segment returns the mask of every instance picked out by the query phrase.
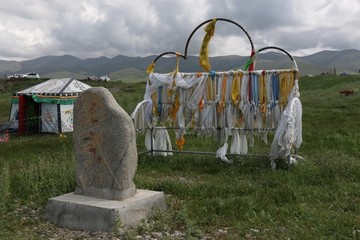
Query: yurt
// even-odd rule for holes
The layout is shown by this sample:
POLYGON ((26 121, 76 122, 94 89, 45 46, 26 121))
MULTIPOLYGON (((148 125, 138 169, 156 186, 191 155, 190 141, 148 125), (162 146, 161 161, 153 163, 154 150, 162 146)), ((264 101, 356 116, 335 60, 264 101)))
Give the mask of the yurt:
POLYGON ((91 86, 72 78, 63 78, 61 79, 51 79, 21 91, 15 93, 12 97, 9 121, 10 125, 9 128, 17 131, 19 135, 23 135, 27 133, 58 133, 73 132, 73 105, 78 96, 85 90, 91 87, 91 86))

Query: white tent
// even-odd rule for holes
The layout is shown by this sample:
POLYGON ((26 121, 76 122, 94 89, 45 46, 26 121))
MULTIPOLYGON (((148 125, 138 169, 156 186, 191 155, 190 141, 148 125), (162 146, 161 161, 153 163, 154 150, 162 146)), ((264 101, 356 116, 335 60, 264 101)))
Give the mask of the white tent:
POLYGON ((73 105, 79 94, 85 90, 92 87, 75 79, 69 78, 64 78, 62 79, 51 79, 24 90, 15 93, 12 97, 12 101, 9 120, 11 129, 16 129, 20 135, 30 132, 34 133, 38 132, 61 133, 73 131, 73 105))

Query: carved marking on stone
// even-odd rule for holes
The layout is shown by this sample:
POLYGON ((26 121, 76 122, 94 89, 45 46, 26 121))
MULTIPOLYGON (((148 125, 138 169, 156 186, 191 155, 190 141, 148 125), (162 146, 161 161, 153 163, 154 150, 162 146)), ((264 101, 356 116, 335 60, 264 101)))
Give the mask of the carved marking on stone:
POLYGON ((74 193, 78 194, 115 200, 122 200, 132 196, 136 193, 136 189, 132 180, 136 170, 137 164, 137 154, 135 134, 135 130, 130 117, 117 103, 111 94, 107 89, 101 87, 86 90, 77 100, 74 107, 74 142, 76 165, 76 171, 77 187, 74 193))

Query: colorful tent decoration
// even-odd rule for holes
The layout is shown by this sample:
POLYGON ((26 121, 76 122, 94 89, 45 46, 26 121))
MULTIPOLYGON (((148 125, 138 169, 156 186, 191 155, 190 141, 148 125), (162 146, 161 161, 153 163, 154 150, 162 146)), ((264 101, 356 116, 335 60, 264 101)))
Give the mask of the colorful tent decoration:
POLYGON ((9 120, 10 124, 9 128, 17 130, 18 134, 21 135, 28 133, 36 133, 40 132, 45 133, 58 133, 73 132, 73 105, 80 93, 92 86, 90 86, 72 78, 63 78, 61 79, 51 79, 31 87, 13 94, 9 120))

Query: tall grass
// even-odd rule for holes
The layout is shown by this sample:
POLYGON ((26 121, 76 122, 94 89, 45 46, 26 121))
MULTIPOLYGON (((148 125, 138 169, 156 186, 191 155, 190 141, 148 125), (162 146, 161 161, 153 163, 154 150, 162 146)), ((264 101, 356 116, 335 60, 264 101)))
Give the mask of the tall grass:
MULTIPOLYGON (((360 149, 360 93, 345 97, 339 94, 339 90, 360 88, 360 76, 324 76, 303 78, 299 81, 303 108, 303 143, 299 152, 305 159, 288 171, 285 162, 279 164, 280 168, 276 172, 271 171, 270 163, 266 155, 270 147, 257 140, 254 148, 249 149, 254 154, 260 153, 265 156, 231 157, 235 162, 231 165, 225 164, 211 155, 197 155, 175 154, 171 157, 140 155, 137 173, 134 180, 137 187, 165 192, 168 209, 152 216, 121 237, 130 239, 152 231, 174 233, 178 231, 183 239, 200 239, 208 235, 216 239, 356 239, 360 224, 360 190, 360 149)), ((0 143, 0 239, 43 239, 54 238, 57 230, 42 217, 48 198, 73 191, 75 187, 72 135, 68 134, 66 138, 61 138, 55 135, 40 135, 21 137, 12 136, 9 143, 0 143)), ((123 85, 117 90, 119 83, 103 84, 111 90, 119 103, 130 113, 143 96, 144 84, 135 84, 123 85)), ((203 151, 214 151, 217 147, 216 139, 208 139, 186 136, 185 148, 203 151)), ((140 134, 137 144, 139 148, 143 148, 143 139, 140 134)))
POLYGON ((2 169, 1 176, 3 181, 1 186, 2 196, 9 196, 6 198, 2 198, 2 205, 11 205, 11 201, 15 199, 25 202, 35 201, 42 205, 47 202, 49 196, 55 196, 63 192, 70 191, 75 187, 74 178, 75 174, 74 169, 74 162, 71 144, 68 139, 62 139, 59 141, 58 136, 34 136, 11 139, 10 143, 4 143, 0 145, 1 153, 1 163, 2 169), (54 150, 54 143, 58 146, 54 150), (28 154, 31 148, 32 154, 28 154))

